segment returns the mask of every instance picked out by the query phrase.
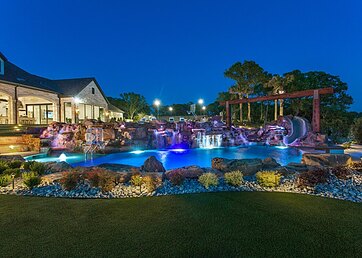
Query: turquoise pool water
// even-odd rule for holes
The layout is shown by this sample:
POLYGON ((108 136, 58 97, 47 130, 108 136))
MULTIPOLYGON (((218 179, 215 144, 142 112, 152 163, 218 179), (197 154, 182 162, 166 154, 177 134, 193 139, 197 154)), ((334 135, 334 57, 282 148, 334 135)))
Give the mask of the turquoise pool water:
MULTIPOLYGON (((163 163, 166 169, 170 169, 192 165, 197 165, 203 167, 211 167, 211 159, 215 157, 234 159, 259 158, 263 159, 269 157, 276 159, 280 164, 285 165, 291 162, 301 162, 302 152, 295 148, 278 147, 258 146, 249 146, 247 147, 234 147, 226 148, 204 149, 195 149, 185 150, 181 149, 169 150, 152 150, 125 152, 105 155, 93 155, 93 158, 80 154, 67 154, 66 162, 75 166, 93 166, 105 163, 109 163, 124 164, 136 166, 141 166, 148 157, 154 156, 163 163)), ((59 157, 31 156, 27 160, 36 160, 42 162, 55 161, 59 161, 59 157)))

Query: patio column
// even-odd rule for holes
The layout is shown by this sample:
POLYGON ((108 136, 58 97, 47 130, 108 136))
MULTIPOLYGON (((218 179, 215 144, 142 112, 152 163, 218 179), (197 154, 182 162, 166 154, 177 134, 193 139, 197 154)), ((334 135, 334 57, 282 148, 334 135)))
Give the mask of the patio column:
POLYGON ((18 116, 19 118, 18 109, 18 89, 16 85, 14 91, 13 112, 14 116, 13 120, 14 124, 18 124, 18 116))

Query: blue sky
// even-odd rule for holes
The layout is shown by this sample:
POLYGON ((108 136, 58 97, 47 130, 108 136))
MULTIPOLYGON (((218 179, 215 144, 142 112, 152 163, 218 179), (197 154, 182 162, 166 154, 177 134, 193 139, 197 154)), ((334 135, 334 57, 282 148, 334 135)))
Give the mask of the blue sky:
POLYGON ((337 1, 228 1, 90 1, 68 0, 56 1, 38 1, 0 0, 1 18, 0 49, 11 61, 29 72, 49 78, 96 77, 108 96, 116 96, 122 92, 134 91, 145 95, 150 103, 155 98, 159 98, 166 104, 195 101, 202 96, 209 103, 216 98, 218 92, 226 90, 232 83, 223 76, 223 71, 236 61, 254 60, 271 73, 282 73, 297 69, 304 71, 320 70, 340 76, 342 80, 349 84, 349 92, 355 100, 352 110, 362 111, 362 1, 355 0, 337 1))

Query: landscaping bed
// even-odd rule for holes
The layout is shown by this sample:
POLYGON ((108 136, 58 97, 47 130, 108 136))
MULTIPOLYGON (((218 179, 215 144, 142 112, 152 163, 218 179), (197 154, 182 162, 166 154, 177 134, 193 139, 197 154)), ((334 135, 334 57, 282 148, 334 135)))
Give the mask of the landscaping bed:
POLYGON ((212 168, 204 168, 192 166, 166 171, 160 161, 150 156, 140 168, 120 165, 105 164, 99 167, 85 168, 80 167, 74 168, 64 162, 39 163, 8 159, 0 162, 0 193, 7 194, 52 197, 85 198, 120 198, 198 193, 208 192, 245 191, 289 192, 315 195, 357 202, 362 202, 362 175, 360 170, 362 166, 360 162, 353 163, 346 157, 328 158, 328 165, 331 165, 331 160, 340 160, 344 162, 328 166, 318 165, 314 166, 303 164, 290 164, 281 167, 275 160, 270 158, 263 160, 253 159, 245 160, 229 160, 217 158, 212 160, 212 168))

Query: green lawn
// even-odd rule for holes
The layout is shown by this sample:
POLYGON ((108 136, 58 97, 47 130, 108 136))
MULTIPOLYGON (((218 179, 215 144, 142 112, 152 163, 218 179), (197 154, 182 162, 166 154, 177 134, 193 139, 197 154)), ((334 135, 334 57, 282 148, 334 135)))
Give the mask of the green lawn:
POLYGON ((71 256, 104 257, 214 257, 249 256, 274 257, 296 256, 313 257, 350 257, 362 255, 362 205, 349 202, 295 194, 251 192, 239 193, 215 193, 117 200, 85 200, 44 198, 9 196, 0 196, 0 257, 67 257, 71 256))

